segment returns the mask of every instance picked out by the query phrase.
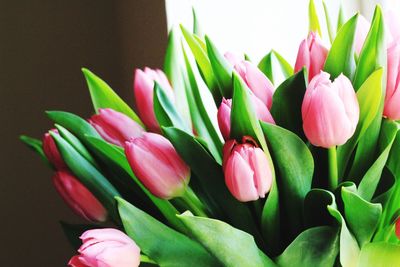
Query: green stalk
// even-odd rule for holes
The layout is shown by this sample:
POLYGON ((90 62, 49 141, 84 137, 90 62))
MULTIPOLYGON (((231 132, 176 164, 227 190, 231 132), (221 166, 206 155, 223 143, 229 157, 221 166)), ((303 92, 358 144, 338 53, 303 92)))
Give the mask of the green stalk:
POLYGON ((188 187, 184 194, 181 197, 182 199, 188 207, 191 212, 193 212, 194 215, 202 217, 208 217, 208 216, 205 211, 203 204, 201 202, 197 197, 191 188, 188 187))
POLYGON ((338 184, 338 171, 337 156, 336 147, 334 146, 328 149, 329 173, 329 188, 333 191, 337 188, 338 184))
POLYGON ((140 256, 140 262, 148 263, 153 264, 158 264, 147 256, 142 254, 140 256))

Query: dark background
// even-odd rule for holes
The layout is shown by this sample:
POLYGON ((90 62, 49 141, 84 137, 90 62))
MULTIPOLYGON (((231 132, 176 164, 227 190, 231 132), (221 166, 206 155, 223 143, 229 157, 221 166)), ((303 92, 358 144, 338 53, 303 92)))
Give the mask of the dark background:
POLYGON ((0 5, 0 93, 1 156, 0 199, 1 216, 0 225, 0 266, 12 267, 17 266, 65 266, 70 257, 75 253, 64 237, 58 221, 81 222, 68 209, 58 196, 51 183, 51 173, 35 154, 26 148, 18 139, 18 135, 25 134, 41 138, 42 134, 50 128, 51 124, 44 114, 44 110, 67 110, 87 118, 93 111, 85 82, 80 70, 84 66, 88 68, 108 82, 114 90, 131 105, 133 101, 132 84, 133 68, 146 66, 161 67, 167 40, 165 5, 164 0, 125 0, 111 1, 87 0, 7 1, 1 0, 0 5))

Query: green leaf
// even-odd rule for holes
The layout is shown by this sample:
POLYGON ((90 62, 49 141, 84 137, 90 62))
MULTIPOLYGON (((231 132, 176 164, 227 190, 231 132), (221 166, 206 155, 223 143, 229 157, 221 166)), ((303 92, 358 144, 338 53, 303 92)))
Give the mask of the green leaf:
POLYGON ((219 51, 207 35, 205 37, 208 55, 214 75, 215 75, 221 93, 223 97, 228 98, 232 98, 232 76, 233 66, 230 65, 224 57, 219 51))
POLYGON ((360 110, 359 121, 357 127, 353 136, 343 145, 338 147, 337 154, 338 152, 338 161, 339 177, 343 177, 345 173, 347 165, 352 153, 360 139, 367 131, 374 119, 379 110, 382 97, 381 83, 382 81, 383 69, 381 68, 371 74, 368 78, 363 84, 357 92, 357 97, 359 105, 360 110))
POLYGON ((131 169, 128 161, 122 148, 108 143, 102 139, 90 136, 86 136, 88 145, 94 151, 100 156, 106 160, 106 164, 108 168, 118 167, 126 173, 132 180, 137 187, 133 188, 129 180, 125 180, 125 176, 121 175, 117 177, 121 179, 123 184, 126 189, 130 189, 137 195, 143 196, 143 192, 145 194, 145 198, 142 198, 142 202, 148 198, 158 209, 168 221, 172 226, 181 231, 185 230, 182 224, 176 217, 176 215, 178 212, 175 208, 169 201, 158 198, 151 194, 147 189, 139 180, 134 174, 131 169), (139 193, 137 189, 140 189, 139 193))
POLYGON ((110 86, 97 76, 86 68, 82 68, 82 71, 86 79, 92 100, 94 108, 96 113, 98 113, 98 109, 103 108, 110 108, 116 111, 123 113, 131 118, 135 121, 142 126, 144 126, 140 119, 132 109, 112 90, 110 86))
POLYGON ((200 24, 198 20, 197 13, 194 7, 192 8, 193 18, 193 33, 200 37, 200 38, 204 38, 204 35, 201 29, 200 24))
POLYGON ((167 95, 159 85, 158 83, 155 83, 154 88, 154 95, 153 99, 154 109, 155 115, 160 126, 166 126, 164 127, 174 126, 183 130, 187 132, 192 132, 183 120, 178 112, 175 108, 175 106, 172 102, 167 95))
POLYGON ((277 181, 280 192, 280 204, 283 209, 281 213, 286 217, 282 221, 283 223, 287 222, 288 225, 285 229, 285 234, 291 240, 303 230, 304 224, 302 216, 303 214, 303 204, 306 194, 310 191, 311 187, 314 167, 314 163, 312 155, 308 148, 300 138, 291 132, 278 126, 261 122, 261 126, 268 142, 275 165, 277 169, 277 181))
POLYGON ((49 166, 52 167, 52 166, 45 155, 43 149, 42 145, 42 141, 39 140, 25 135, 22 135, 18 138, 24 143, 33 151, 38 154, 43 161, 49 166))
POLYGON ((391 149, 399 128, 398 124, 393 121, 384 120, 382 125, 382 129, 380 135, 379 147, 382 149, 379 156, 374 163, 368 170, 362 179, 358 187, 358 191, 361 197, 368 201, 370 201, 374 195, 379 182, 382 175, 383 170, 387 161, 391 149))
POLYGON ((314 2, 314 0, 310 0, 308 9, 309 15, 309 31, 316 32, 321 36, 322 36, 321 30, 319 22, 318 16, 314 2))
POLYGON ((258 67, 268 78, 273 84, 277 85, 281 83, 280 78, 281 76, 285 79, 293 75, 293 67, 277 52, 273 50, 271 50, 267 55, 263 57, 261 61, 259 62, 258 67), (277 72, 278 68, 280 72, 277 72))
POLYGON ((324 67, 325 71, 331 74, 331 78, 332 80, 339 76, 342 72, 346 77, 347 76, 351 81, 353 77, 355 72, 356 66, 354 55, 355 47, 355 34, 358 18, 358 14, 356 14, 347 22, 342 26, 336 37, 328 54, 324 67))
POLYGON ((328 32, 330 41, 331 45, 332 44, 335 38, 336 32, 337 31, 333 29, 332 21, 330 16, 329 14, 329 10, 326 4, 326 1, 324 0, 322 1, 325 15, 327 27, 328 32))
POLYGON ((337 30, 336 28, 337 32, 338 32, 344 23, 344 16, 343 5, 341 2, 340 5, 338 14, 337 25, 337 30))
POLYGON ((205 267, 212 266, 221 266, 221 264, 198 243, 194 241, 182 234, 166 226, 149 215, 120 198, 116 198, 118 205, 119 212, 125 231, 138 245, 144 253, 162 267, 173 267, 190 266, 194 264, 205 267))
POLYGON ((356 190, 355 186, 352 188, 346 187, 342 187, 341 194, 344 205, 344 211, 345 217, 349 227, 354 234, 357 240, 360 247, 370 242, 377 228, 382 212, 382 208, 381 204, 371 203, 365 200, 357 194, 354 190, 356 190))
POLYGON ((88 161, 65 140, 59 135, 52 132, 49 132, 53 138, 62 157, 69 168, 76 177, 88 188, 105 207, 115 222, 119 221, 117 210, 116 203, 114 199, 115 196, 120 196, 119 193, 109 181, 88 161))
POLYGON ((203 139, 207 142, 209 150, 216 160, 220 163, 222 162, 222 150, 223 144, 219 133, 216 126, 214 124, 211 119, 211 115, 207 109, 203 100, 197 80, 195 75, 194 70, 184 50, 185 63, 186 65, 187 76, 188 80, 186 86, 186 91, 188 102, 189 102, 190 112, 195 129, 199 137, 203 139))
POLYGON ((393 267, 400 266, 400 246, 398 245, 380 242, 374 243, 366 244, 362 249, 360 255, 360 259, 357 267, 393 267))
POLYGON ((189 229, 194 238, 200 243, 225 266, 230 267, 243 267, 262 266, 271 267, 276 266, 273 261, 266 256, 256 245, 252 236, 231 226, 224 222, 218 220, 201 217, 196 217, 185 211, 182 215, 178 216, 189 229))
POLYGON ((307 86, 308 80, 306 71, 304 67, 303 69, 294 75, 290 77, 279 86, 274 93, 272 102, 271 113, 275 121, 278 125, 287 129, 295 133, 304 139, 305 137, 303 132, 301 108, 303 99, 307 86))
POLYGON ((322 226, 320 227, 310 228, 301 233, 285 250, 276 260, 277 264, 282 267, 303 266, 321 267, 334 266, 335 261, 339 250, 339 242, 337 232, 332 227, 326 226, 322 226))

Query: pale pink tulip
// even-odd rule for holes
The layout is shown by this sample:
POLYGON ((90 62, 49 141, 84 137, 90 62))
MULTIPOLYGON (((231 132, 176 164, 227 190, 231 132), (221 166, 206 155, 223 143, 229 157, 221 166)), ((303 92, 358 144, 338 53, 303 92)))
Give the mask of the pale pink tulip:
MULTIPOLYGON (((221 132, 225 140, 228 140, 230 136, 230 127, 231 123, 230 119, 231 113, 232 100, 223 98, 223 99, 217 113, 218 124, 221 132)), ((260 99, 259 99, 253 95, 251 95, 253 106, 257 115, 258 119, 268 123, 275 124, 275 123, 267 107, 262 103, 260 99)))
POLYGON ((400 20, 399 16, 400 14, 398 11, 397 13, 393 10, 389 9, 385 14, 385 20, 386 28, 389 30, 387 31, 388 35, 387 40, 388 46, 391 46, 392 42, 396 42, 400 41, 400 20))
POLYGON ((255 142, 249 137, 244 137, 241 145, 235 140, 230 140, 225 143, 223 151, 223 167, 226 185, 233 196, 238 200, 242 202, 254 201, 260 198, 264 198, 271 188, 273 178, 270 164, 264 152, 256 146, 255 142))
MULTIPOLYGON (((50 133, 45 133, 42 144, 43 150, 45 155, 54 168, 58 170, 68 170, 68 168, 61 156, 61 155, 52 136, 51 137, 50 133)), ((58 134, 58 130, 56 129, 52 129, 51 131, 58 134)))
POLYGON ((190 169, 180 157, 173 146, 170 141, 161 135, 153 133, 145 133, 140 137, 134 138, 125 144, 125 153, 132 169, 135 174, 148 190, 154 195, 160 198, 168 199, 180 196, 184 193, 189 182, 190 176, 190 169))
POLYGON ((384 111, 383 113, 387 118, 395 120, 400 120, 400 39, 397 41, 393 42, 391 46, 388 48, 387 55, 388 64, 387 65, 387 81, 385 101, 384 111))
POLYGON ((352 85, 348 78, 341 74, 331 83, 329 73, 322 72, 315 76, 311 81, 307 88, 302 105, 302 115, 304 132, 311 144, 326 148, 344 144, 354 133, 359 119, 359 107, 356 95, 352 85))
POLYGON ((250 62, 245 60, 241 60, 239 57, 232 53, 228 52, 225 55, 226 59, 233 65, 235 70, 245 82, 249 88, 254 94, 257 97, 261 100, 263 104, 267 106, 268 109, 270 109, 272 105, 272 97, 275 90, 273 85, 264 73, 256 66, 250 62))
POLYGON ((136 104, 137 109, 140 117, 143 122, 149 130, 155 132, 160 133, 160 128, 154 113, 153 99, 154 83, 157 82, 168 96, 173 100, 174 96, 172 88, 165 74, 159 69, 153 70, 147 67, 143 71, 137 68, 135 72, 134 86, 133 84, 136 104))
POLYGON ((73 175, 68 172, 64 171, 57 171, 53 177, 53 183, 56 189, 62 198, 71 209, 79 216, 89 221, 102 222, 107 219, 107 212, 103 206, 87 188, 78 180, 73 175))
POLYGON ((355 35, 355 50, 358 55, 360 53, 363 46, 366 38, 368 34, 370 28, 370 24, 363 15, 359 15, 358 18, 355 35))
POLYGON ((89 120, 90 123, 105 140, 113 144, 123 147, 126 141, 127 141, 131 138, 140 136, 144 131, 144 130, 140 125, 124 114, 108 108, 106 109, 99 109, 99 114, 93 115, 89 120))
POLYGON ((307 39, 304 39, 301 43, 298 52, 294 70, 296 72, 300 71, 304 67, 306 67, 308 71, 308 77, 309 81, 322 70, 325 63, 328 52, 328 50, 323 44, 317 33, 310 32, 307 39))
POLYGON ((106 228, 102 229, 89 230, 83 233, 81 237, 80 237, 83 243, 78 252, 81 254, 72 257, 68 264, 72 267, 136 267, 140 265, 140 249, 132 239, 122 232, 116 229, 106 228))

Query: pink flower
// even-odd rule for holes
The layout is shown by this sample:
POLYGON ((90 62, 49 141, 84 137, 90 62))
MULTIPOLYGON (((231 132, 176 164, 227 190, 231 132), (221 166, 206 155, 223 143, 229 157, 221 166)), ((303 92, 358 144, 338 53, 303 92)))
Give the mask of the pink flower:
POLYGON ((164 137, 158 134, 152 133, 145 133, 140 137, 134 138, 125 144, 125 153, 132 169, 135 174, 149 191, 154 195, 160 198, 168 199, 181 196, 185 191, 190 178, 190 169, 180 157, 170 142, 164 137))
POLYGON ((300 71, 304 67, 306 67, 308 71, 308 75, 309 81, 322 70, 325 63, 328 52, 328 50, 323 44, 317 33, 310 32, 307 39, 304 39, 301 43, 298 52, 294 70, 296 72, 300 71))
POLYGON ((370 28, 370 24, 363 15, 359 15, 358 18, 355 35, 355 49, 357 54, 359 54, 360 53, 363 46, 366 38, 368 34, 370 28))
MULTIPOLYGON (((218 124, 221 132, 225 140, 228 140, 230 136, 230 130, 231 120, 230 122, 231 110, 232 100, 223 98, 223 99, 217 113, 218 124)), ((260 99, 252 95, 251 97, 258 119, 268 123, 275 124, 275 123, 267 107, 262 103, 260 99)))
POLYGON ((234 68, 245 82, 249 88, 254 94, 258 98, 262 101, 263 104, 267 106, 268 109, 270 109, 272 104, 272 97, 275 90, 272 84, 265 74, 249 61, 242 60, 238 57, 232 53, 228 52, 224 55, 230 63, 235 66, 234 68))
POLYGON ((400 219, 398 218, 395 223, 395 233, 398 239, 400 239, 400 219))
POLYGON ((135 72, 134 86, 133 84, 136 103, 136 106, 140 117, 143 122, 149 130, 155 132, 159 133, 160 129, 159 125, 155 116, 153 104, 153 95, 154 83, 157 82, 168 96, 169 96, 171 100, 174 99, 173 91, 169 82, 167 78, 163 72, 159 69, 153 70, 147 67, 143 71, 137 68, 135 72))
POLYGON ((140 263, 140 248, 124 233, 118 230, 110 228, 101 229, 89 230, 83 233, 81 237, 83 243, 78 252, 81 254, 72 257, 68 265, 72 267, 137 267, 140 263))
POLYGON ((383 113, 387 118, 395 120, 400 120, 400 39, 397 41, 393 42, 391 46, 387 49, 387 61, 388 59, 387 68, 387 81, 385 101, 384 111, 383 113))
POLYGON ((69 207, 79 216, 89 221, 93 221, 102 222, 107 219, 107 212, 103 206, 87 188, 71 174, 65 171, 57 171, 53 177, 53 182, 56 189, 62 198, 69 207))
POLYGON ((125 142, 131 138, 139 136, 145 131, 140 125, 124 114, 108 108, 106 109, 99 109, 99 114, 93 115, 89 120, 90 123, 98 132, 105 140, 113 144, 123 147, 125 142))
POLYGON ((243 144, 238 144, 236 140, 230 140, 225 143, 223 151, 223 167, 226 185, 233 196, 241 202, 254 201, 260 198, 264 198, 271 188, 272 182, 272 174, 271 167, 265 153, 255 145, 254 141, 249 137, 243 137, 243 144))
POLYGON ((303 128, 306 136, 313 145, 328 148, 343 144, 353 135, 357 125, 359 117, 359 107, 356 95, 350 80, 342 74, 331 83, 329 73, 322 72, 314 77, 307 88, 302 105, 303 128))
MULTIPOLYGON (((60 170, 68 170, 68 168, 61 156, 60 152, 59 152, 55 142, 53 138, 49 133, 45 133, 44 137, 43 138, 43 150, 45 155, 49 161, 54 167, 55 169, 60 170)), ((52 129, 51 131, 58 134, 58 130, 56 129, 52 129)))
POLYGON ((386 27, 388 30, 388 34, 387 41, 389 47, 393 42, 399 41, 400 37, 400 23, 399 14, 395 14, 394 10, 389 9, 385 14, 385 21, 386 27))

